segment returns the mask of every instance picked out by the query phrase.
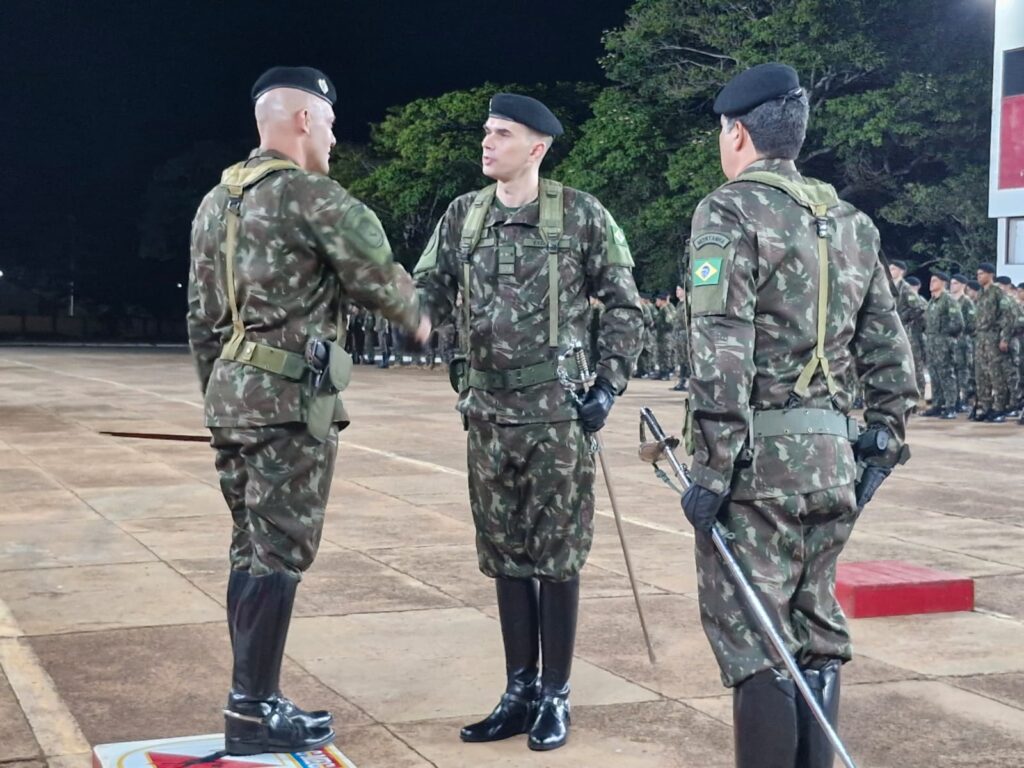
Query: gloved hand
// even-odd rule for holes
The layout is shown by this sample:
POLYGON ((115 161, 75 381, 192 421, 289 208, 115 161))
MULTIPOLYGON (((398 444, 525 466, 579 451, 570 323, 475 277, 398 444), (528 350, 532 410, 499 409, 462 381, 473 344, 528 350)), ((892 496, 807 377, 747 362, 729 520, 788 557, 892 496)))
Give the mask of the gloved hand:
POLYGON ((696 530, 709 533, 712 529, 720 511, 728 505, 729 493, 719 494, 705 488, 697 484, 692 484, 682 496, 681 505, 687 520, 693 525, 696 530))
POLYGON ((596 432, 604 427, 615 398, 615 390, 609 382, 602 377, 597 377, 591 387, 587 392, 579 409, 582 425, 585 432, 590 433, 596 432))
POLYGON ((891 468, 872 465, 865 465, 860 478, 857 482, 855 487, 856 503, 860 511, 871 499, 880 486, 891 473, 891 468))

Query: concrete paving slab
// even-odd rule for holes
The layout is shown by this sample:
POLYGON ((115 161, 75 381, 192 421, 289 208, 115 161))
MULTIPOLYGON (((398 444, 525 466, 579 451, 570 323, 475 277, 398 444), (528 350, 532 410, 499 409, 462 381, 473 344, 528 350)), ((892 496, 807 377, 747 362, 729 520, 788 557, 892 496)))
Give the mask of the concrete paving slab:
MULTIPOLYGON (((214 624, 153 627, 34 637, 35 650, 90 743, 97 744, 223 731, 223 718, 221 713, 230 683, 231 650, 226 627, 223 622, 214 624)), ((282 689, 301 706, 330 709, 348 727, 371 725, 370 719, 288 658, 282 668, 282 689)))
MULTIPOLYGON (((289 654, 319 678, 376 719, 390 723, 480 714, 490 712, 505 684, 500 635, 497 622, 470 608, 298 619, 291 630, 289 654)), ((649 700, 658 696, 581 660, 574 667, 574 701, 597 704, 649 700)))
POLYGON ((28 760, 42 757, 42 752, 25 717, 2 669, 0 669, 0 763, 7 767, 10 761, 28 760))
POLYGON ((951 768, 955 767, 1019 768, 1024 750, 1024 712, 938 681, 910 681, 869 686, 854 686, 844 692, 844 710, 841 715, 840 730, 850 752, 861 768, 951 768))
POLYGON ((7 572, 0 581, 0 596, 27 635, 36 635, 143 626, 170 625, 210 622, 224 622, 223 608, 163 562, 143 563, 7 572))
POLYGON ((99 515, 78 496, 66 490, 41 490, 9 493, 0 492, 0 525, 19 523, 46 523, 67 522, 79 520, 99 520, 99 515))
POLYGON ((155 517, 164 518, 210 516, 226 516, 228 512, 222 495, 219 490, 197 482, 176 485, 120 487, 103 487, 89 488, 79 491, 79 496, 104 517, 110 520, 121 521, 155 517))
POLYGON ((29 491, 57 490, 62 487, 57 481, 35 466, 20 466, 22 467, 4 468, 0 469, 0 494, 24 492, 29 491))
POLYGON ((493 768, 519 768, 525 764, 535 768, 547 768, 614 765, 618 768, 725 768, 732 765, 731 735, 721 724, 678 702, 660 701, 604 706, 574 706, 572 732, 566 746, 554 752, 538 753, 528 751, 525 735, 496 743, 463 745, 458 740, 458 729, 465 721, 456 719, 439 720, 395 725, 396 732, 412 744, 434 764, 448 768, 476 768, 483 765, 493 768))
POLYGON ((854 640, 854 651, 901 668, 932 676, 961 675, 1018 671, 1024 670, 1024 645, 1021 641, 1021 626, 1019 622, 977 613, 952 613, 899 617, 851 620, 851 629, 854 640))
POLYGON ((912 520, 876 520, 872 526, 872 533, 935 548, 941 550, 963 553, 978 553, 983 559, 998 563, 1014 566, 1018 569, 1024 568, 1024 541, 1018 541, 1017 537, 1009 536, 1006 525, 992 521, 958 517, 930 512, 923 512, 912 520))
POLYGON ((429 505, 435 503, 446 503, 464 500, 467 495, 466 478, 433 472, 429 473, 412 473, 406 470, 405 474, 380 476, 347 476, 348 480, 369 489, 415 504, 429 505))
POLYGON ((950 572, 959 576, 973 577, 1014 573, 1021 571, 1019 566, 994 561, 986 558, 986 553, 978 551, 969 554, 942 549, 911 541, 898 539, 874 533, 866 529, 855 529, 854 534, 843 551, 842 558, 845 562, 876 560, 898 560, 950 572))
POLYGON ((96 519, 61 522, 0 524, 0 571, 54 568, 64 566, 116 563, 145 562, 155 560, 154 555, 134 538, 109 521, 96 519))
POLYGON ((1024 572, 1012 575, 983 577, 975 579, 975 598, 976 608, 1011 616, 1019 620, 1024 620, 1024 572))
POLYGON ((1024 710, 1024 673, 1018 672, 998 674, 978 675, 942 679, 943 682, 956 687, 975 692, 1017 709, 1024 710))
POLYGON ((135 462, 126 464, 116 459, 88 465, 69 465, 64 467, 51 469, 53 477, 66 487, 76 489, 116 486, 148 487, 162 485, 180 485, 183 479, 182 474, 162 463, 152 462, 135 462))
POLYGON ((369 551, 381 548, 394 548, 398 542, 407 542, 413 532, 418 546, 442 546, 472 543, 476 537, 472 522, 458 522, 436 512, 375 493, 375 498, 365 503, 351 504, 340 500, 329 506, 325 523, 324 539, 345 547, 369 551))

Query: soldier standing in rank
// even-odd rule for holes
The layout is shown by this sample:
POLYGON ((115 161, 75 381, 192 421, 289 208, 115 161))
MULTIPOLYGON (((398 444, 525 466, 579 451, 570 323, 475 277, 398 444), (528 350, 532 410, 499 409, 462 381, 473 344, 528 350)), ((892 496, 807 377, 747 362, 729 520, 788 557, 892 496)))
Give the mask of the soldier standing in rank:
POLYGON ((261 145, 246 160, 225 170, 221 182, 202 201, 192 226, 188 321, 190 345, 205 403, 205 423, 210 429, 222 491, 233 518, 226 614, 233 651, 232 682, 225 713, 225 749, 230 755, 305 751, 330 743, 334 736, 328 711, 304 712, 280 693, 279 676, 297 585, 318 551, 340 429, 349 423, 337 392, 344 387, 352 363, 343 348, 345 298, 379 310, 425 340, 429 330, 409 275, 395 263, 377 216, 326 175, 332 146, 335 90, 323 72, 307 67, 276 67, 261 76, 251 90, 261 145))
POLYGON ((364 343, 363 321, 363 314, 365 310, 353 304, 348 319, 348 335, 350 342, 351 351, 354 365, 359 365, 362 359, 364 343))
POLYGON ((422 299, 438 322, 451 315, 460 293, 464 316, 463 359, 456 359, 450 375, 468 434, 469 496, 476 530, 479 569, 494 580, 505 653, 506 689, 491 715, 462 729, 459 737, 468 742, 492 741, 528 732, 528 747, 539 751, 564 745, 570 724, 569 681, 577 621, 580 570, 588 557, 593 535, 595 466, 587 435, 602 429, 615 397, 625 389, 638 347, 642 316, 632 273, 633 260, 620 227, 594 196, 539 177, 540 164, 562 125, 544 104, 525 95, 499 94, 492 98, 483 137, 483 173, 497 183, 455 199, 449 206, 414 271, 422 299), (560 367, 574 375, 574 361, 563 354, 586 342, 591 296, 603 303, 595 378, 580 405, 558 380, 560 367))
POLYGON ((691 374, 685 434, 693 449, 692 484, 682 499, 683 510, 698 532, 696 547, 701 618, 726 684, 734 689, 735 762, 739 768, 832 768, 833 750, 788 675, 751 622, 707 533, 718 521, 732 541, 733 550, 831 722, 838 718, 841 665, 851 657, 849 632, 834 591, 836 561, 863 506, 906 453, 903 445, 906 417, 917 396, 909 346, 879 254, 879 234, 869 218, 837 197, 833 187, 801 176, 794 164, 804 139, 809 106, 794 69, 781 64, 763 64, 738 74, 720 91, 713 108, 721 117, 719 145, 727 183, 702 201, 693 216, 690 250, 691 374), (850 394, 840 386, 856 363, 861 368, 868 429, 889 434, 888 448, 875 456, 855 455, 856 422, 849 420, 850 394))
POLYGON ((968 403, 974 400, 975 394, 973 350, 975 327, 975 308, 974 301, 966 292, 969 281, 965 275, 959 273, 952 276, 950 283, 950 294, 958 303, 963 318, 964 330, 957 339, 955 350, 955 364, 957 380, 958 402, 957 406, 960 411, 968 410, 968 403))
POLYGON ((910 340, 915 370, 915 377, 919 393, 923 397, 925 393, 925 368, 926 362, 923 332, 923 320, 927 303, 917 290, 921 282, 914 277, 912 282, 905 279, 907 264, 901 260, 893 260, 889 265, 889 271, 896 290, 896 302, 898 314, 910 340))
POLYGON ((687 391, 687 381, 690 375, 688 334, 686 294, 684 286, 676 286, 676 292, 677 304, 675 312, 674 334, 676 351, 676 357, 679 367, 679 378, 677 384, 672 387, 672 391, 687 391))
POLYGON ((640 293, 643 322, 643 328, 640 343, 640 353, 636 364, 634 376, 638 378, 656 378, 655 367, 656 359, 655 312, 648 293, 640 293))
POLYGON ((364 352, 362 356, 362 363, 365 365, 373 365, 375 358, 375 352, 377 336, 376 331, 376 316, 374 312, 368 309, 364 311, 363 320, 364 352))
POLYGON ((1010 300, 995 282, 995 265, 986 262, 978 265, 977 278, 980 288, 976 304, 976 326, 975 375, 977 390, 977 405, 973 420, 997 423, 1003 423, 1010 408, 1010 394, 1008 377, 1010 346, 1015 316, 1010 300))
POLYGON ((930 279, 930 290, 932 298, 927 307, 925 317, 926 336, 928 347, 928 361, 932 390, 932 407, 924 412, 922 416, 935 416, 945 419, 955 419, 957 415, 957 381, 955 365, 955 350, 958 338, 963 331, 963 318, 958 304, 947 291, 949 276, 945 272, 934 271, 930 279))
POLYGON ((658 294, 656 301, 656 321, 655 319, 658 378, 662 380, 671 380, 675 368, 673 334, 675 322, 675 311, 670 303, 670 292, 664 291, 658 294))
POLYGON ((1009 276, 998 276, 996 281, 1000 288, 1007 297, 1012 311, 1013 319, 1008 355, 1004 360, 1008 364, 1006 375, 1010 392, 1009 409, 1006 417, 1019 417, 1024 397, 1024 381, 1021 376, 1021 350, 1024 332, 1022 313, 1021 308, 1017 301, 1017 292, 1009 276))

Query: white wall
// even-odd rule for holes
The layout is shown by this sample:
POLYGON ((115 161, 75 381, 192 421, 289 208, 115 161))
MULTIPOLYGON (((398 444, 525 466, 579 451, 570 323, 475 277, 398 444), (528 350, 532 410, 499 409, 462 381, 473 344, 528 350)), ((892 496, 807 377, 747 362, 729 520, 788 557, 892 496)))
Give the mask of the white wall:
POLYGON ((997 189, 998 177, 999 141, 1001 126, 1002 76, 1003 51, 1024 48, 1024 0, 995 0, 995 39, 993 63, 993 96, 989 202, 989 216, 1000 220, 998 230, 998 254, 997 263, 999 274, 1008 274, 1016 283, 1024 281, 1024 265, 1007 265, 1007 228, 1005 219, 1009 217, 1024 217, 1024 188, 1004 190, 997 189))

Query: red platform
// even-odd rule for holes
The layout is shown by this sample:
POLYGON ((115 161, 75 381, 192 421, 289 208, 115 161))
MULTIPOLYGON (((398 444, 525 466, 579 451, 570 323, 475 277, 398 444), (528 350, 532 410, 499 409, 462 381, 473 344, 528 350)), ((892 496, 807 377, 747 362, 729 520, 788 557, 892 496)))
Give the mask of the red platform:
POLYGON ((837 570, 836 595, 846 615, 851 618, 861 618, 974 610, 974 585, 972 580, 921 566, 899 561, 866 561, 839 564, 837 570))

